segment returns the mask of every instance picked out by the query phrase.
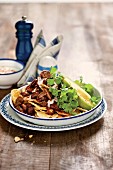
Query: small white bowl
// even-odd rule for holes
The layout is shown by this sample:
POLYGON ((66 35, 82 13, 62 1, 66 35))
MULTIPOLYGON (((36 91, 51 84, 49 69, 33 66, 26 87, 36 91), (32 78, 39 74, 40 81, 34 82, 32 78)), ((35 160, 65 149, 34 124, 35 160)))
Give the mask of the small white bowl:
POLYGON ((15 71, 14 72, 8 73, 8 71, 3 73, 0 73, 0 89, 7 89, 11 87, 12 87, 12 85, 17 83, 21 77, 23 73, 24 69, 24 64, 16 60, 7 58, 0 58, 0 70, 3 69, 1 70, 5 69, 3 70, 7 69, 11 69, 15 71))
MULTIPOLYGON (((100 92, 99 92, 95 87, 94 92, 96 96, 100 96, 101 98, 100 102, 92 109, 88 111, 74 116, 62 118, 37 118, 33 116, 31 116, 27 114, 21 112, 16 109, 13 104, 11 97, 10 96, 10 100, 9 103, 11 107, 19 117, 20 117, 26 121, 30 122, 34 124, 42 125, 47 126, 56 126, 67 125, 75 123, 77 123, 84 120, 88 118, 95 113, 101 104, 102 102, 102 96, 100 92)), ((19 89, 25 88, 25 86, 24 86, 19 89)))

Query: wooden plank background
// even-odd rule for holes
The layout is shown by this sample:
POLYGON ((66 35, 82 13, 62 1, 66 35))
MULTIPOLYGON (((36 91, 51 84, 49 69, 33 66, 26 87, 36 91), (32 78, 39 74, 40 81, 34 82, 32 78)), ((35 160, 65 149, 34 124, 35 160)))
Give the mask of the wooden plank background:
MULTIPOLYGON (((113 89, 113 12, 113 4, 105 4, 107 3, 100 4, 96 3, 92 4, 87 3, 83 4, 70 3, 68 4, 63 3, 59 4, 46 4, 48 3, 40 4, 23 4, 0 4, 0 57, 4 57, 15 58, 15 50, 16 42, 15 33, 16 31, 14 25, 20 19, 22 15, 26 15, 29 20, 33 21, 34 25, 32 42, 34 43, 37 35, 42 28, 47 42, 48 44, 55 36, 62 34, 64 38, 61 50, 58 59, 59 70, 73 79, 75 79, 82 75, 85 81, 92 83, 102 91, 103 95, 107 102, 108 108, 104 118, 97 122, 89 126, 79 129, 62 132, 36 132, 20 128, 10 124, 0 116, 0 169, 3 170, 38 170, 101 170, 113 170, 113 164, 113 105, 112 95, 113 89), (20 136, 25 138, 23 142, 15 143, 14 140, 14 136, 20 136), (29 134, 33 134, 33 138, 29 139, 29 134)), ((1 90, 0 99, 8 93, 10 92, 10 88, 9 90, 1 90)))

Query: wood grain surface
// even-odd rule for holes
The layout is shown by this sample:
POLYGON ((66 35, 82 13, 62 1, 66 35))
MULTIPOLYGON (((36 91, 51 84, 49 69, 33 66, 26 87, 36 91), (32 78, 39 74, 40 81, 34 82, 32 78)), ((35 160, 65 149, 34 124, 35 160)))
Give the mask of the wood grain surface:
MULTIPOLYGON (((33 21, 34 25, 32 42, 34 43, 37 35, 42 28, 47 42, 48 43, 58 35, 62 34, 64 38, 61 50, 58 59, 59 70, 73 79, 75 79, 82 75, 85 81, 92 83, 101 90, 103 95, 107 102, 108 108, 103 118, 97 122, 84 128, 60 132, 44 132, 28 130, 13 125, 8 122, 0 115, 0 170, 101 170, 113 170, 113 99, 112 101, 113 93, 113 4, 100 3, 86 4, 78 4, 74 3, 64 4, 65 3, 57 4, 31 4, 0 4, 0 58, 3 57, 15 58, 15 48, 16 44, 15 31, 15 22, 21 19, 21 15, 26 15, 29 20, 33 21), (24 137, 24 141, 16 143, 14 141, 15 136, 24 137), (29 139, 29 135, 33 135, 33 137, 29 139)), ((12 90, 10 89, 6 90, 0 90, 0 100, 12 90)))

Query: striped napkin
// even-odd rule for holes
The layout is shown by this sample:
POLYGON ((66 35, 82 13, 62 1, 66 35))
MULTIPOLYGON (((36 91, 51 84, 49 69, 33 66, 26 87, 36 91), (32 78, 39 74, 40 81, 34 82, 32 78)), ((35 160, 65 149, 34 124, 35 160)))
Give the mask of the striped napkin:
POLYGON ((36 79, 36 71, 39 61, 41 58, 42 57, 47 56, 51 56, 55 58, 56 60, 59 53, 62 43, 63 39, 63 36, 61 35, 57 36, 56 38, 52 40, 48 46, 46 46, 46 43, 43 35, 43 31, 41 30, 36 39, 36 40, 33 51, 32 52, 27 63, 25 67, 24 72, 21 78, 17 84, 18 87, 22 86, 26 84, 28 83, 26 82, 31 82, 35 77, 36 79))

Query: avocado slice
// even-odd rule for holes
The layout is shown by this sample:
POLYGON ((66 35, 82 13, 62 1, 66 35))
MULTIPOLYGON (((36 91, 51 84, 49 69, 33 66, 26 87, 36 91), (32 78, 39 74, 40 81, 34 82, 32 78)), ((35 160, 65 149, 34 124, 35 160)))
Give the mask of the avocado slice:
POLYGON ((80 107, 87 110, 90 110, 94 107, 90 100, 87 100, 81 96, 79 96, 78 101, 80 107))
POLYGON ((77 93, 79 97, 78 100, 79 106, 87 110, 89 110, 93 108, 94 107, 90 100, 91 96, 83 89, 77 84, 67 77, 66 78, 65 76, 63 81, 71 87, 75 89, 76 89, 77 93))

